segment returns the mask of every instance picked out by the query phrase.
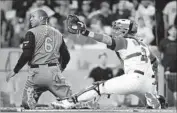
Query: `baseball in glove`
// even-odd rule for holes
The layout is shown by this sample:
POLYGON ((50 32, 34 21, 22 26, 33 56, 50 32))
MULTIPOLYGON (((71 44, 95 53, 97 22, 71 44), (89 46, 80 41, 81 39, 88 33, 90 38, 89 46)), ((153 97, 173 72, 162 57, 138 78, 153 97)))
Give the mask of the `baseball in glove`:
POLYGON ((79 19, 76 15, 68 15, 67 20, 67 24, 68 32, 72 33, 73 34, 78 34, 86 30, 86 26, 85 23, 84 23, 81 21, 79 19))

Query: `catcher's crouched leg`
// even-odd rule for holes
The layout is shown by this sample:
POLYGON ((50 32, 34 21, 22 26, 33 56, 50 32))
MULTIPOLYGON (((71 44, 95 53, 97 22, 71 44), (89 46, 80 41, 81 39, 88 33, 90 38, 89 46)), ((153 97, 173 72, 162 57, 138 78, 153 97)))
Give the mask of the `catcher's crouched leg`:
POLYGON ((50 104, 54 107, 52 108, 62 109, 77 108, 77 109, 82 108, 80 109, 85 108, 97 109, 94 107, 97 107, 98 109, 97 105, 98 107, 98 104, 94 104, 92 103, 93 101, 91 103, 91 100, 100 95, 101 95, 100 91, 100 87, 101 89, 103 85, 104 87, 104 82, 97 82, 95 83, 91 86, 76 94, 71 97, 65 98, 58 100, 58 102, 54 102, 50 104), (84 102, 86 103, 83 103, 84 102))
POLYGON ((77 94, 76 94, 73 96, 72 97, 70 101, 74 102, 75 103, 80 103, 78 104, 77 104, 76 108, 85 108, 98 109, 99 107, 99 105, 96 99, 97 96, 101 96, 100 89, 100 87, 104 86, 104 81, 99 81, 101 82, 94 82, 93 85, 80 92, 77 94))

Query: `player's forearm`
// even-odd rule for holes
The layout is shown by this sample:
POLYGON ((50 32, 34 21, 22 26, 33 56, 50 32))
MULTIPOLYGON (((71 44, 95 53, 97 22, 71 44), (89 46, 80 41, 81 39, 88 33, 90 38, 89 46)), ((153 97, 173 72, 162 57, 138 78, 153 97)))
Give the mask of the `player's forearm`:
POLYGON ((89 37, 95 40, 106 44, 110 46, 111 44, 112 46, 112 38, 110 36, 103 34, 95 33, 91 31, 87 30, 83 33, 81 34, 88 37, 89 37))
POLYGON ((24 50, 20 57, 14 69, 14 72, 17 73, 18 73, 21 68, 30 60, 31 60, 32 54, 33 53, 29 50, 25 50, 25 52, 24 50))

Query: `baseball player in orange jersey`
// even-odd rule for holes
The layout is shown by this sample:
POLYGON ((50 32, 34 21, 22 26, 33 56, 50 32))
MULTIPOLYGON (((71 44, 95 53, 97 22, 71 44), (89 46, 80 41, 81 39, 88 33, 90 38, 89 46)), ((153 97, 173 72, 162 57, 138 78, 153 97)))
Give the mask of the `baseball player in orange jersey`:
POLYGON ((113 22, 113 27, 112 25, 113 30, 112 37, 109 36, 105 34, 101 34, 95 33, 86 29, 85 24, 77 19, 78 18, 72 15, 68 15, 68 28, 69 32, 77 34, 78 33, 80 33, 85 36, 100 42, 107 44, 108 48, 116 52, 122 61, 123 61, 124 69, 125 74, 121 76, 113 78, 101 83, 94 84, 88 88, 87 88, 83 91, 77 94, 72 96, 71 98, 62 100, 57 103, 55 103, 55 106, 63 108, 70 108, 74 106, 79 102, 87 101, 101 95, 106 94, 119 94, 123 95, 128 94, 133 94, 139 97, 144 104, 147 108, 156 109, 166 108, 166 103, 164 97, 158 95, 156 89, 155 79, 150 58, 150 52, 147 46, 138 40, 135 35, 137 31, 137 26, 135 22, 127 19, 120 19, 113 22))
POLYGON ((31 14, 31 16, 30 20, 32 28, 28 30, 25 37, 25 41, 23 43, 23 52, 18 61, 14 69, 11 73, 7 75, 6 80, 9 81, 9 79, 19 72, 20 69, 28 62, 29 68, 30 66, 30 70, 29 72, 31 76, 28 76, 28 77, 23 94, 22 105, 24 108, 29 109, 34 109, 41 94, 46 91, 49 91, 55 96, 62 99, 71 96, 71 92, 70 87, 67 83, 66 85, 65 79, 62 75, 61 72, 64 70, 70 59, 70 55, 64 42, 62 34, 57 30, 51 26, 47 25, 48 19, 47 13, 42 10, 37 10, 31 14))

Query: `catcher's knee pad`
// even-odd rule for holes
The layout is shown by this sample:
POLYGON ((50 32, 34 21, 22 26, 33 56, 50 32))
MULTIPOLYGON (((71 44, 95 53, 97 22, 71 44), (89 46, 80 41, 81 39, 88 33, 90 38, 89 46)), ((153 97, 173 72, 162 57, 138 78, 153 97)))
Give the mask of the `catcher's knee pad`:
POLYGON ((78 96, 79 96, 86 92, 91 90, 95 90, 99 96, 101 96, 100 89, 100 85, 104 85, 104 81, 100 81, 98 82, 94 82, 93 85, 84 90, 77 94, 73 96, 72 95, 72 100, 75 104, 76 103, 79 101, 77 100, 78 96))

